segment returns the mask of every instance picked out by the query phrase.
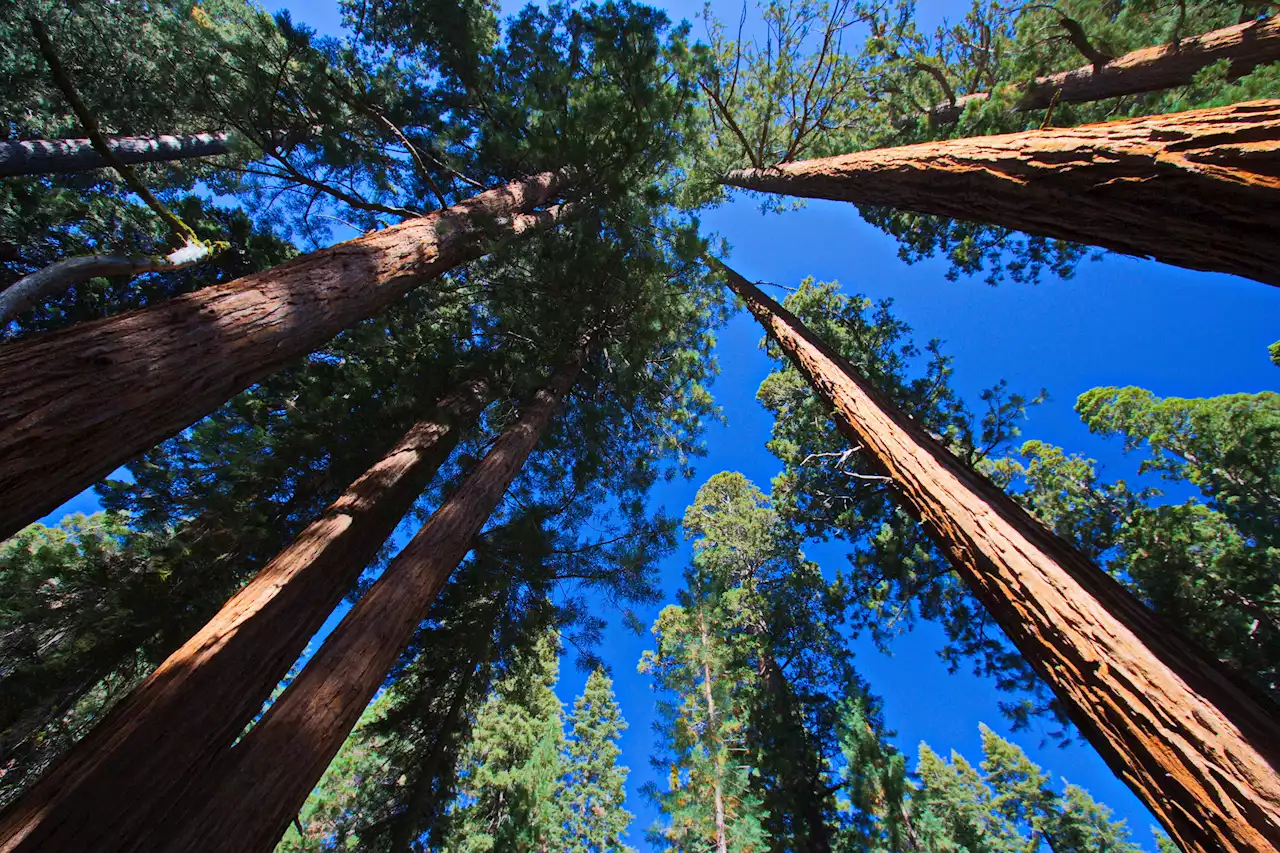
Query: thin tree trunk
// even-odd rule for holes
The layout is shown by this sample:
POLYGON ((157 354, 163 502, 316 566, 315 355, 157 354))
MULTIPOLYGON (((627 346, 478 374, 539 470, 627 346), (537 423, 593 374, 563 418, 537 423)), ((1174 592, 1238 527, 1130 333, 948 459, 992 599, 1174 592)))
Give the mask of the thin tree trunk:
MULTIPOLYGON (((29 175, 73 173, 108 167, 106 160, 94 148, 90 139, 49 139, 18 141, 0 141, 0 177, 29 175)), ((230 153, 232 132, 227 131, 210 133, 160 134, 153 136, 112 136, 106 138, 112 153, 122 162, 129 165, 148 164, 211 157, 230 153)))
POLYGON ((544 432, 581 369, 585 354, 579 346, 498 440, 460 487, 443 503, 330 636, 292 684, 235 748, 221 758, 166 818, 113 848, 154 853, 270 852, 346 738, 418 626, 450 574, 463 557, 544 432))
POLYGON ((756 191, 894 207, 921 213, 994 224, 1039 236, 1094 245, 1187 268, 1229 273, 1280 286, 1275 234, 1280 233, 1280 99, 1116 122, 928 143, 791 163, 769 169, 733 171, 725 183, 756 191))
POLYGON ((212 252, 205 246, 185 246, 166 256, 127 256, 93 255, 61 259, 23 277, 0 292, 0 328, 32 308, 55 297, 77 284, 97 277, 134 276, 149 272, 168 271, 183 269, 210 260, 212 252))
POLYGON ((178 801, 191 782, 234 744, 314 635, 415 502, 457 442, 461 431, 478 416, 491 395, 485 380, 469 380, 439 402, 432 416, 419 422, 278 555, 199 632, 174 653, 70 753, 0 817, 0 851, 73 850, 115 851, 178 801))
POLYGON ((841 432, 861 445, 893 480, 902 503, 919 517, 950 558, 954 568, 1069 711, 1073 720, 1113 769, 1149 807, 1184 851, 1274 852, 1280 844, 1280 720, 1274 708, 1231 679, 1219 665, 1157 617, 1116 582, 1030 516, 1008 496, 964 464, 882 397, 852 365, 820 342, 796 318, 739 275, 725 268, 728 282, 833 412, 841 432))
MULTIPOLYGON (((1089 102, 1167 89, 1190 84, 1196 73, 1221 60, 1229 60, 1228 76, 1231 80, 1243 76, 1258 66, 1280 60, 1280 18, 1253 20, 1171 43, 1140 49, 1115 58, 1098 68, 1090 64, 1068 71, 1037 77, 1023 93, 1014 108, 1019 111, 1045 109, 1055 102, 1089 102)), ((952 103, 937 104, 929 112, 929 118, 940 124, 955 124, 966 106, 979 104, 990 98, 990 93, 980 92, 959 97, 952 103)))
MULTIPOLYGON (((716 751, 714 762, 715 776, 713 781, 714 797, 714 818, 716 829, 716 853, 728 853, 727 829, 722 784, 722 779, 724 772, 723 746, 716 751)), ((713 694, 712 679, 708 657, 709 639, 704 617, 700 615, 699 620, 703 653, 704 695, 707 708, 707 732, 711 733, 716 731, 716 707, 713 694)))
POLYGON ((567 179, 561 173, 545 173, 482 193, 449 208, 296 259, 274 268, 121 315, 79 325, 0 348, 0 540, 36 520, 132 458, 205 415, 243 389, 320 346, 346 328, 381 311, 425 281, 488 252, 497 241, 514 239, 557 222, 565 206, 538 213, 521 213, 550 200, 567 179))

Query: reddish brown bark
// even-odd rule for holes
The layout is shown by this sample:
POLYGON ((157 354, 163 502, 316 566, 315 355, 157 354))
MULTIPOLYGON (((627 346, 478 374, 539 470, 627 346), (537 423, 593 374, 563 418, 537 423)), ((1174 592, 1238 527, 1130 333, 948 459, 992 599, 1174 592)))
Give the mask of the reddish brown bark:
POLYGON ((1280 286, 1275 234, 1280 233, 1280 99, 1117 122, 920 144, 785 164, 774 168, 731 172, 725 183, 752 190, 899 208, 927 214, 988 223, 1035 235, 1094 245, 1193 269, 1229 273, 1280 286))
POLYGON ((274 268, 138 310, 0 348, 0 540, 36 520, 138 454, 204 416, 238 392, 290 362, 309 353, 352 324, 380 312, 411 289, 449 269, 485 254, 497 240, 513 239, 556 222, 561 209, 521 214, 552 199, 567 178, 557 173, 545 173, 479 194, 447 209, 304 256, 274 268))
POLYGON ((1159 818, 1184 851, 1274 852, 1280 843, 1280 721, 1273 706, 1265 705, 1223 673, 1222 667, 1165 624, 1121 586, 1033 518, 1003 492, 969 468, 879 394, 851 364, 824 345, 793 316, 749 282, 726 268, 729 284, 834 413, 838 428, 867 452, 891 478, 904 505, 920 517, 957 572, 1067 708, 1075 722, 1109 764, 1159 818))
POLYGON ((73 850, 114 851, 170 806, 207 766, 230 748, 343 596, 350 589, 455 446, 462 428, 477 417, 489 396, 487 382, 472 379, 441 400, 432 416, 414 425, 390 451, 358 479, 287 548, 278 555, 200 631, 130 694, 95 730, 0 817, 0 851, 73 850))
MULTIPOLYGON (((1020 111, 1045 109, 1055 102, 1088 102, 1161 90, 1190 84, 1195 74, 1210 65, 1224 59, 1230 62, 1228 74, 1231 79, 1241 77, 1260 65, 1280 61, 1280 19, 1271 18, 1242 23, 1171 43, 1140 49, 1115 58, 1096 69, 1092 63, 1075 69, 1035 78, 1014 107, 1020 111)), ((930 118, 942 125, 957 122, 965 106, 977 104, 989 99, 991 93, 981 92, 958 97, 954 103, 939 104, 929 111, 930 118)))
POLYGON ((198 790, 187 794, 182 805, 144 835, 130 840, 120 848, 149 853, 208 853, 225 851, 270 853, 370 701, 452 571, 464 555, 528 457, 580 371, 584 353, 579 349, 560 367, 457 490, 439 508, 334 631, 296 679, 238 745, 205 773, 198 790))

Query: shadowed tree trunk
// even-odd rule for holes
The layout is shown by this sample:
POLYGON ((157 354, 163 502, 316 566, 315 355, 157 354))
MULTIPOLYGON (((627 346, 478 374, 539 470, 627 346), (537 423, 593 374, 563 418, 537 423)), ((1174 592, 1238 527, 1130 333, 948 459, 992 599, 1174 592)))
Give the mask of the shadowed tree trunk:
POLYGON ((1125 589, 1028 514, 1008 496, 964 464, 882 397, 852 365, 820 342, 796 318, 726 266, 727 282, 831 409, 837 426, 852 441, 857 442, 893 481, 899 501, 919 517, 961 577, 1067 708, 1073 720, 1108 763, 1162 822, 1179 846, 1189 853, 1276 851, 1280 845, 1280 723, 1276 709, 1224 674, 1223 668, 1156 616, 1125 589))
POLYGON ((1234 274, 1280 286, 1275 234, 1280 233, 1280 99, 1101 124, 962 139, 875 150, 730 173, 724 183, 756 191, 888 206, 932 215, 988 223, 1044 237, 1083 243, 1193 269, 1234 274))
POLYGON ((294 681, 236 747, 208 770, 169 817, 117 848, 149 853, 270 853, 410 640, 438 593, 522 467, 579 374, 586 352, 578 346, 454 493, 438 509, 324 643, 294 681))
MULTIPOLYGON (((1093 64, 1036 78, 1017 101, 1014 108, 1020 111, 1046 109, 1055 102, 1088 102, 1161 90, 1190 84, 1195 74, 1210 65, 1224 59, 1230 62, 1228 76, 1233 79, 1243 76, 1259 65, 1280 61, 1280 19, 1273 17, 1234 25, 1171 43, 1140 49, 1115 58, 1096 69, 1093 64)), ((957 122, 965 106, 978 104, 990 98, 990 93, 980 92, 955 98, 955 102, 936 105, 929 112, 929 118, 941 125, 957 122)))
POLYGON ((481 193, 454 206, 287 262, 274 268, 118 316, 79 325, 0 348, 0 540, 45 515, 122 464, 205 415, 249 385, 314 350, 346 328, 381 311, 415 287, 456 266, 486 254, 497 241, 514 239, 555 223, 566 209, 563 205, 544 212, 522 213, 551 200, 567 179, 560 173, 545 173, 481 193))
MULTIPOLYGON (((0 141, 0 177, 27 175, 74 173, 111 166, 94 148, 89 138, 12 141, 0 141)), ((211 133, 167 134, 134 137, 116 136, 107 137, 108 146, 117 159, 128 165, 148 164, 209 157, 231 153, 231 131, 211 133)))
POLYGON ((326 619, 425 488, 457 442, 461 431, 478 416, 491 394, 485 380, 469 380, 439 402, 432 416, 415 424, 390 451, 359 478, 206 625, 130 694, 98 727, 0 817, 0 851, 115 850, 168 808, 207 766, 231 747, 326 619))

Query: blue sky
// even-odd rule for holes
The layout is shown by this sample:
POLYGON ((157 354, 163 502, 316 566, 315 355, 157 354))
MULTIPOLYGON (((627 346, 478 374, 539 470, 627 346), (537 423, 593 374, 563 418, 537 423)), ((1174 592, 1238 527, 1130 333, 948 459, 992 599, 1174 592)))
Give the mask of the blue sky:
MULTIPOLYGON (((1280 370, 1269 363, 1266 347, 1280 335, 1280 289, 1223 276, 1189 272, 1138 259, 1114 256, 1082 264, 1073 280, 991 287, 973 278, 949 283, 939 260, 909 266, 898 260, 896 242, 862 222, 853 206, 818 201, 786 214, 761 214, 750 199, 740 198, 703 216, 705 228, 728 239, 731 263, 745 276, 793 286, 806 276, 839 281, 847 292, 894 298, 896 314, 914 327, 918 343, 940 337, 956 360, 955 387, 974 405, 978 391, 1002 378, 1027 395, 1047 387, 1051 401, 1032 411, 1023 437, 1042 439, 1100 459, 1112 477, 1133 472, 1117 445, 1088 434, 1071 409, 1077 395, 1098 385, 1140 385, 1162 396, 1192 397, 1280 389, 1280 370)), ((1131 823, 1137 841, 1150 848, 1150 815, 1088 745, 1043 745, 1041 729, 1010 735, 997 707, 1003 695, 987 680, 962 672, 949 676, 935 652, 943 643, 936 627, 922 625, 895 640, 890 657, 860 643, 857 665, 884 702, 886 721, 910 755, 922 739, 943 755, 954 749, 977 761, 980 757, 979 722, 985 722, 1024 747, 1039 764, 1087 789, 1131 823)), ((756 389, 771 367, 758 348, 760 332, 747 315, 741 313, 720 333, 717 355, 723 371, 712 389, 727 421, 706 432, 707 455, 698 462, 696 478, 657 486, 652 501, 678 516, 707 477, 722 470, 739 470, 765 489, 780 467, 765 448, 771 420, 755 400, 756 389)), ((629 841, 644 851, 643 831, 657 815, 636 791, 655 776, 650 767, 654 694, 634 667, 649 641, 613 627, 601 651, 612 670, 629 729, 623 740, 623 759, 631 768, 629 806, 637 815, 629 841)), ((296 0, 288 5, 297 20, 330 34, 340 27, 336 7, 324 0, 296 0)), ((662 564, 662 581, 669 598, 677 588, 689 553, 687 545, 662 564)), ((581 690, 587 675, 566 662, 559 691, 567 706, 581 690)), ((677 19, 697 15, 702 5, 691 0, 654 1, 677 19)), ((831 568, 844 559, 840 545, 812 547, 808 555, 831 568)), ((920 17, 935 21, 961 3, 921 1, 920 17)), ((735 3, 716 3, 715 12, 732 20, 741 9, 735 3)), ((83 496, 50 517, 69 509, 92 510, 92 496, 83 496)), ((641 612, 648 624, 662 604, 641 612)))

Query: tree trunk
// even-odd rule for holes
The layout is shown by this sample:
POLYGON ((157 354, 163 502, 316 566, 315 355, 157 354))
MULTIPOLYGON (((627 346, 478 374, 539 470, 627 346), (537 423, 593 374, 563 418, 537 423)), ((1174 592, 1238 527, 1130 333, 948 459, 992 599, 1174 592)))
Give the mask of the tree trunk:
POLYGON ((357 480, 215 616, 207 625, 172 655, 70 753, 0 817, 0 851, 73 850, 113 851, 177 802, 188 785, 235 742, 344 595, 351 588, 453 449, 465 424, 475 421, 490 396, 486 381, 472 379, 439 402, 432 416, 415 424, 393 448, 357 480))
POLYGON ((157 305, 0 347, 0 456, 0 540, 36 520, 132 458, 205 415, 243 389, 320 346, 346 328, 381 311, 415 287, 449 269, 486 254, 497 240, 513 239, 557 222, 564 207, 536 213, 520 213, 550 200, 567 179, 562 173, 545 173, 479 194, 447 209, 297 258, 275 268, 168 300, 157 305))
POLYGON ((1072 718, 1112 768, 1150 808, 1184 851, 1258 853, 1280 847, 1280 718, 1272 707, 1233 680, 1219 665, 1156 616, 1116 582, 1030 516, 1008 496, 964 464, 886 400, 850 364, 819 341, 796 318, 740 276, 725 267, 728 283, 833 411, 836 423, 847 437, 863 446, 896 485, 899 499, 918 517, 950 558, 953 567, 1071 713, 1072 718))
POLYGON ((899 208, 932 215, 989 223, 1044 237, 1084 243, 1193 269, 1229 273, 1280 286, 1275 237, 1280 230, 1280 99, 1116 122, 911 145, 791 163, 769 169, 733 171, 724 183, 752 190, 899 208))
MULTIPOLYGON (((0 177, 29 175, 74 173, 110 166, 93 147, 91 140, 86 138, 15 141, 0 141, 0 177)), ((119 160, 128 165, 159 163, 223 155, 231 152, 231 131, 133 137, 117 136, 107 137, 108 146, 119 160)))
POLYGON ((270 853, 410 640, 434 599, 527 459, 580 371, 585 354, 579 346, 460 486, 438 509, 335 630, 295 680, 237 746, 211 767, 170 814, 134 837, 115 840, 113 849, 168 853, 270 853))
MULTIPOLYGON (((1274 17, 1235 25, 1171 43, 1140 49, 1120 56, 1096 69, 1093 64, 1036 78, 1015 105, 1017 111, 1046 109, 1056 102, 1089 102, 1161 90, 1190 84, 1196 73, 1221 60, 1229 60, 1229 79, 1239 78, 1260 65, 1280 60, 1280 19, 1274 17)), ((929 112, 929 118, 939 124, 955 124, 966 106, 987 101, 991 93, 981 92, 958 97, 955 102, 936 105, 929 112)))
MULTIPOLYGON (((713 781, 713 797, 714 819, 716 830, 716 853, 728 853, 727 828, 722 783, 725 767, 723 746, 717 749, 714 760, 715 774, 713 781)), ((709 638, 704 616, 700 615, 699 620, 703 653, 704 697, 707 708, 707 732, 719 738, 716 726, 716 707, 714 699, 711 670, 708 658, 709 638)))

